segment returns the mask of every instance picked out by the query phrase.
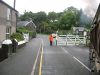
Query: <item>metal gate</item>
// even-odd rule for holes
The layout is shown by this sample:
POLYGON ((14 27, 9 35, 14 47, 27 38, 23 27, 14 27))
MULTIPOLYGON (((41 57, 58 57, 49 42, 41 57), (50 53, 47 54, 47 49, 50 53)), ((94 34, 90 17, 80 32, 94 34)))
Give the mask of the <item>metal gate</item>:
POLYGON ((62 46, 71 45, 75 45, 86 44, 86 37, 77 35, 60 35, 57 39, 57 45, 64 45, 62 46))
POLYGON ((57 45, 67 46, 66 45, 66 35, 59 35, 57 38, 57 45))
POLYGON ((75 45, 86 44, 86 37, 85 36, 73 35, 67 35, 66 40, 67 45, 75 45))

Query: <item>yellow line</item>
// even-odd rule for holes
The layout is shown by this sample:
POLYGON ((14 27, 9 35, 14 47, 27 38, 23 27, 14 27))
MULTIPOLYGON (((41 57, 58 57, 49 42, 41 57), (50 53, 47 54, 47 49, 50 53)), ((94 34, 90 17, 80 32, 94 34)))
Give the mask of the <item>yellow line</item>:
POLYGON ((39 75, 42 75, 42 67, 43 55, 43 47, 42 45, 41 55, 39 67, 39 75))
POLYGON ((36 57, 35 60, 32 70, 31 75, 35 75, 34 74, 36 67, 37 62, 41 49, 40 51, 41 47, 41 43, 36 57))

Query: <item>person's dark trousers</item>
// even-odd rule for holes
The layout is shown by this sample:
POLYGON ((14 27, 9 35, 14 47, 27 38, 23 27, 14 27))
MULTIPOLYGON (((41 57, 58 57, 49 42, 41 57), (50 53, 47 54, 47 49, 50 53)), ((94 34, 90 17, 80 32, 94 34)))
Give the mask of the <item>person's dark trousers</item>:
POLYGON ((50 46, 52 46, 52 41, 50 41, 50 46))

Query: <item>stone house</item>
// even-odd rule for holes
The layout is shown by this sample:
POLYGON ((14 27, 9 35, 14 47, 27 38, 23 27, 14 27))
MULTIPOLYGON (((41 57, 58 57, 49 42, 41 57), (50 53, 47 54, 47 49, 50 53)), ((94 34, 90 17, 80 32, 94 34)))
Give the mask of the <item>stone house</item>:
POLYGON ((16 32, 17 16, 18 12, 19 11, 17 11, 12 7, 8 5, 8 4, 1 0, 0 1, 0 44, 1 44, 3 40, 8 39, 9 39, 9 38, 11 34, 16 32))
POLYGON ((32 20, 31 19, 27 21, 19 21, 17 24, 17 28, 21 28, 24 27, 33 32, 34 33, 31 37, 30 35, 30 39, 36 37, 36 26, 32 20))
POLYGON ((32 20, 27 20, 29 21, 19 21, 17 24, 17 28, 23 27, 27 27, 28 29, 32 31, 36 31, 36 26, 33 22, 32 20))

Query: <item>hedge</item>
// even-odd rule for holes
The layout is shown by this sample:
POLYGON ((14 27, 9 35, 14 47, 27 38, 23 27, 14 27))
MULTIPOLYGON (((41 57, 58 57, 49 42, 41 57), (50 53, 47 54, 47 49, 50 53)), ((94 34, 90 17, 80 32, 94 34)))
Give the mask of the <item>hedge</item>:
POLYGON ((24 38, 22 34, 18 33, 13 33, 10 37, 10 39, 16 39, 18 41, 24 40, 24 38))

